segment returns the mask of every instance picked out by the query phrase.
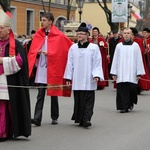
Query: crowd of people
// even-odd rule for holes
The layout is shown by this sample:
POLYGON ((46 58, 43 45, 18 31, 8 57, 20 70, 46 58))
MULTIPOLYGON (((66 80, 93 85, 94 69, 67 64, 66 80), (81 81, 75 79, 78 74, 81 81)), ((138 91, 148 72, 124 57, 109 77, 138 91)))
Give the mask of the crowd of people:
POLYGON ((42 27, 36 31, 31 31, 31 39, 25 42, 16 40, 10 27, 11 19, 11 15, 0 10, 1 19, 0 24, 0 83, 2 83, 0 90, 1 95, 0 102, 0 141, 2 141, 20 136, 27 137, 31 135, 31 123, 37 126, 41 126, 44 101, 46 94, 51 97, 51 113, 52 125, 58 125, 59 107, 58 97, 60 96, 71 97, 71 90, 73 91, 74 99, 74 107, 73 114, 71 119, 76 123, 85 128, 92 126, 91 121, 94 109, 95 97, 95 90, 102 90, 107 86, 109 86, 109 80, 113 80, 114 86, 116 89, 116 102, 117 110, 120 110, 120 113, 128 113, 138 101, 138 94, 143 90, 150 90, 150 83, 148 82, 150 78, 150 32, 149 28, 144 28, 140 35, 135 27, 125 28, 121 32, 117 29, 109 32, 107 37, 102 36, 98 27, 93 27, 91 38, 89 35, 89 31, 85 23, 81 23, 77 31, 77 41, 73 42, 56 27, 54 25, 54 17, 52 13, 43 13, 41 20, 42 24, 42 27), (37 86, 38 90, 37 101, 35 105, 34 115, 31 119, 29 85, 37 86))

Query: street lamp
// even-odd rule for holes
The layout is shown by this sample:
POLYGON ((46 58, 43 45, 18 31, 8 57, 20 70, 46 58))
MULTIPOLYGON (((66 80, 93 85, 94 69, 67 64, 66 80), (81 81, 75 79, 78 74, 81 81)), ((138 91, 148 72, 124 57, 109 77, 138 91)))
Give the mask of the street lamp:
POLYGON ((83 8, 84 0, 78 0, 78 7, 79 19, 80 24, 81 22, 81 15, 83 11, 83 8))
POLYGON ((131 17, 131 13, 132 5, 131 7, 130 3, 128 3, 128 23, 127 27, 129 27, 129 20, 131 17))

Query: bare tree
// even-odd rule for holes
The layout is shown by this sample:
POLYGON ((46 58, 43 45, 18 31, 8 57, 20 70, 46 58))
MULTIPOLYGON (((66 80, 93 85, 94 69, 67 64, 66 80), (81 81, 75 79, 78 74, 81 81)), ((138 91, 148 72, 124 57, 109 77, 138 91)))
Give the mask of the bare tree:
MULTIPOLYGON (((66 17, 67 15, 67 20, 71 19, 70 18, 70 12, 73 1, 74 0, 68 0, 67 5, 67 12, 66 17)), ((44 12, 46 12, 45 3, 44 0, 41 0, 44 12)), ((47 12, 50 12, 51 4, 51 0, 49 0, 48 3, 48 11, 47 12)))
POLYGON ((145 10, 143 14, 143 18, 142 23, 144 24, 142 24, 144 29, 144 27, 149 27, 150 21, 150 5, 149 0, 146 0, 145 3, 145 10))
POLYGON ((70 12, 73 1, 74 0, 68 0, 67 7, 67 20, 71 19, 70 18, 70 12))
POLYGON ((0 0, 0 4, 2 8, 4 11, 4 12, 9 11, 10 13, 10 6, 11 0, 0 0))
POLYGON ((104 11, 106 16, 107 22, 109 24, 111 31, 115 29, 118 29, 119 25, 119 23, 113 23, 112 20, 112 12, 108 9, 107 4, 108 1, 106 0, 102 0, 102 2, 99 1, 101 0, 97 0, 97 1, 99 5, 103 10, 104 11))
POLYGON ((48 1, 48 10, 46 11, 45 4, 44 5, 44 0, 41 0, 44 12, 48 12, 50 12, 51 4, 51 0, 48 1))

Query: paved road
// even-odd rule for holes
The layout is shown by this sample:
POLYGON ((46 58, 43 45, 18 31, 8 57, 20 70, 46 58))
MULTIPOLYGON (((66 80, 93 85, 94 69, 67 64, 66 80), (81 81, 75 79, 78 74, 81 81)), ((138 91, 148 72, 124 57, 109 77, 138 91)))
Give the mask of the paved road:
MULTIPOLYGON (((96 91, 96 100, 93 118, 92 119, 92 128, 86 129, 75 124, 70 119, 72 114, 73 108, 73 98, 59 98, 60 110, 59 125, 51 125, 51 120, 49 116, 50 109, 49 108, 50 102, 49 97, 46 97, 44 106, 42 126, 40 127, 32 126, 32 136, 27 139, 22 138, 22 137, 17 140, 12 140, 0 143, 0 150, 149 150, 150 148, 150 92, 143 92, 139 97, 138 105, 134 107, 134 109, 131 113, 121 114, 116 110, 115 95, 115 91, 113 87, 111 82, 110 86, 100 91, 96 91)), ((37 90, 33 89, 31 91, 31 101, 32 117, 36 100, 37 90)))

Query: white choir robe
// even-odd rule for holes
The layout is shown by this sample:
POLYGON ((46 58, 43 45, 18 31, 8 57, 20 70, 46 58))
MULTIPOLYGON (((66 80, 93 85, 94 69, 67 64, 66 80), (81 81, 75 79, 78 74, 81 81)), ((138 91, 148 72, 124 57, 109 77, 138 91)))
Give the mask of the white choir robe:
POLYGON ((97 88, 97 81, 96 83, 93 79, 94 77, 98 77, 102 80, 104 80, 104 78, 102 68, 102 61, 101 54, 99 48, 96 44, 90 43, 87 48, 78 48, 78 43, 76 43, 72 45, 69 50, 67 63, 64 75, 64 78, 67 79, 72 80, 72 90, 96 90, 97 88))
POLYGON ((144 67, 142 59, 141 52, 139 45, 135 42, 134 41, 132 45, 123 45, 121 41, 116 47, 114 55, 112 64, 110 73, 117 76, 117 83, 124 82, 128 82, 138 84, 137 75, 144 75, 145 73, 144 67))
MULTIPOLYGON (((37 59, 36 63, 37 69, 35 79, 35 83, 40 83, 47 84, 47 56, 46 56, 42 53, 41 53, 39 58, 37 59)), ((41 48, 42 52, 47 52, 48 47, 47 40, 48 40, 47 37, 46 35, 44 43, 41 48)))

